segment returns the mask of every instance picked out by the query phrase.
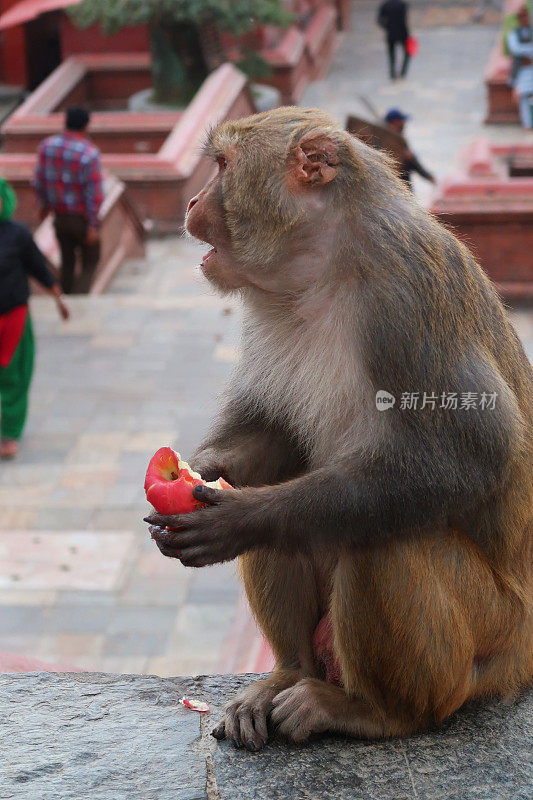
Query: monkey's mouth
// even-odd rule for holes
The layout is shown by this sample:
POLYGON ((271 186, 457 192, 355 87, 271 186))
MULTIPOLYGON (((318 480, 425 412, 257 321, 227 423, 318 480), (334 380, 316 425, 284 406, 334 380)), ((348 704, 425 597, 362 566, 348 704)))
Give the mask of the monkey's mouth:
POLYGON ((202 265, 206 265, 209 260, 213 258, 213 256, 217 254, 217 249, 213 247, 203 256, 202 261, 202 265))

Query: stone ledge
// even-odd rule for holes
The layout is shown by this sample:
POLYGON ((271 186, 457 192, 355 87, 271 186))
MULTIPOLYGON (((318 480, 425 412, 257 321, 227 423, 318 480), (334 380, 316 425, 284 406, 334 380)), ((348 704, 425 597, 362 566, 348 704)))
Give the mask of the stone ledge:
POLYGON ((468 800, 529 800, 533 784, 533 690, 510 707, 498 701, 468 707, 433 732, 401 740, 370 742, 323 736, 306 747, 290 747, 276 740, 258 755, 235 749, 227 742, 217 744, 209 732, 219 718, 226 699, 257 676, 222 676, 166 679, 148 676, 36 672, 0 676, 1 760, 0 796, 23 800, 204 800, 468 800), (184 709, 177 700, 184 694, 207 700, 212 708, 208 716, 184 709))

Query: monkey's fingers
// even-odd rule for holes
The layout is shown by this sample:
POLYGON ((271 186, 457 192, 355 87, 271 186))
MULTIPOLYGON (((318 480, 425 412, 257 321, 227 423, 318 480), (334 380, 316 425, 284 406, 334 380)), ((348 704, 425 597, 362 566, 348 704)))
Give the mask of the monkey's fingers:
POLYGON ((240 748, 242 745, 239 735, 239 727, 236 713, 237 709, 237 705, 233 704, 226 709, 225 721, 225 735, 227 739, 231 739, 236 748, 240 748))
POLYGON ((289 686, 288 688, 281 691, 275 695, 272 701, 272 705, 274 708, 282 704, 286 701, 290 700, 294 693, 294 686, 289 686))
POLYGON ((287 721, 300 712, 300 708, 296 700, 293 686, 279 693, 273 700, 273 709, 271 713, 271 723, 282 733, 286 733, 287 721))
POLYGON ((264 744, 261 736, 256 731, 253 723, 252 710, 250 706, 246 705, 242 705, 239 710, 238 713, 240 740, 244 744, 245 748, 251 752, 255 752, 262 748, 264 744))
POLYGON ((243 746, 251 752, 256 752, 263 748, 268 739, 265 713, 248 702, 237 702, 228 706, 225 717, 215 728, 211 733, 215 738, 220 740, 226 738, 232 740, 236 748, 243 746))
POLYGON ((271 718, 272 722, 276 729, 277 733, 295 741, 304 741, 305 737, 301 738, 303 732, 299 730, 302 726, 303 718, 303 714, 301 709, 294 708, 293 703, 288 702, 276 707, 272 713, 271 718), (299 734, 298 739, 294 738, 297 730, 299 734))
POLYGON ((211 548, 199 547, 192 546, 181 550, 179 557, 184 566, 199 568, 216 564, 227 560, 231 560, 234 556, 226 556, 217 549, 215 550, 211 548))
POLYGON ((260 737, 261 747, 268 741, 269 737, 267 722, 267 716, 263 707, 257 708, 253 707, 252 710, 252 714, 255 731, 257 736, 260 737))
POLYGON ((302 719, 302 715, 295 713, 285 721, 278 727, 279 734, 287 738, 292 742, 296 744, 303 744, 309 740, 311 732, 305 719, 302 719))
POLYGON ((190 516, 186 514, 178 515, 165 515, 154 512, 142 519, 150 525, 164 529, 167 527, 175 530, 179 530, 187 526, 187 517, 190 516))
POLYGON ((152 526, 149 529, 152 538, 156 543, 160 551, 164 556, 172 558, 180 558, 181 553, 180 550, 168 544, 165 538, 160 536, 166 533, 163 529, 152 526))
POLYGON ((149 530, 151 534, 151 538, 158 543, 171 548, 184 549, 188 547, 196 546, 200 543, 206 545, 211 539, 205 536, 201 538, 193 531, 189 530, 185 531, 176 531, 164 529, 157 526, 150 526, 149 530))
POLYGON ((225 498, 225 491, 216 489, 203 485, 198 485, 193 488, 193 495, 196 500, 212 505, 217 505, 225 498))
POLYGON ((306 685, 304 680, 300 683, 281 692, 274 698, 273 703, 274 708, 271 714, 271 720, 276 729, 277 733, 296 743, 302 743, 308 740, 312 732, 322 732, 328 729, 329 720, 322 714, 310 687, 306 685))
POLYGON ((170 548, 158 544, 158 547, 162 555, 170 558, 181 559, 181 553, 178 549, 170 548))

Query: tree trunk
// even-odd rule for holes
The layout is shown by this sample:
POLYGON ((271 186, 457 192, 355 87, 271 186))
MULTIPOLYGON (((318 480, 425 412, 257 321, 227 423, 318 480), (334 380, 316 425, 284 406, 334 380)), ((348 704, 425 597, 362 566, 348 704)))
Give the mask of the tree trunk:
POLYGON ((224 51, 219 30, 212 20, 207 20, 199 27, 199 40, 205 62, 209 71, 213 71, 227 60, 224 51))
POLYGON ((168 23, 150 27, 150 41, 152 76, 154 91, 154 101, 176 105, 187 105, 207 75, 207 68, 200 44, 197 28, 193 25, 168 23))

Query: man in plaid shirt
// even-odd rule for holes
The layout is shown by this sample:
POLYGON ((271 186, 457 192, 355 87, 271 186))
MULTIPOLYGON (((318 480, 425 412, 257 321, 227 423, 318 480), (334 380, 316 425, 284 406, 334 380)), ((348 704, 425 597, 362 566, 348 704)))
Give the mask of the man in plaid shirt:
POLYGON ((34 179, 34 187, 41 201, 43 218, 50 211, 54 212, 54 226, 61 253, 61 279, 63 292, 89 292, 99 258, 100 250, 98 213, 103 199, 102 174, 99 151, 84 134, 90 120, 88 112, 80 108, 68 108, 66 115, 66 128, 63 133, 50 136, 41 143, 38 150, 38 159, 34 179), (76 253, 81 250, 81 276, 75 277, 76 253))

